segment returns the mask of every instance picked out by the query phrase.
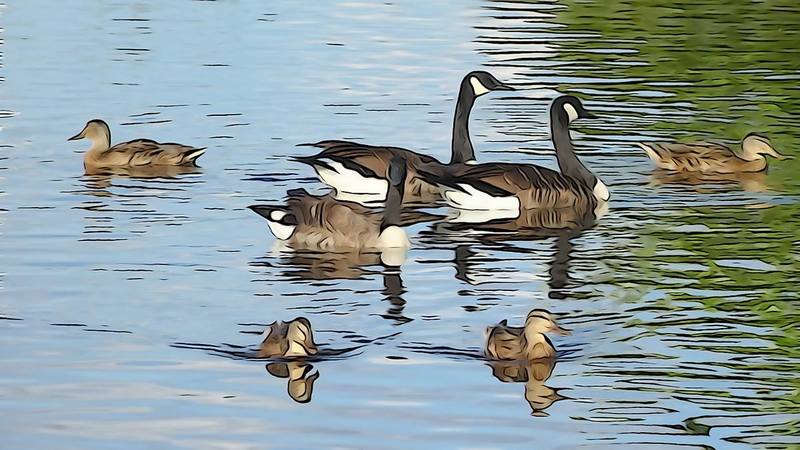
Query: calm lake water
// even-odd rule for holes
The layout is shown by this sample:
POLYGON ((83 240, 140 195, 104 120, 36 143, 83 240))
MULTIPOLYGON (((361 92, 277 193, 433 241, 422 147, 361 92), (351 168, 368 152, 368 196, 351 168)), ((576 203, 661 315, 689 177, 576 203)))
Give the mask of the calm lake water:
POLYGON ((660 8, 643 1, 496 2, 492 1, 378 2, 204 1, 89 1, 61 3, 9 0, 0 10, 2 64, 0 94, 0 447, 81 449, 426 448, 800 448, 799 159, 775 162, 766 176, 688 183, 657 176, 636 141, 711 137, 734 144, 749 130, 768 134, 779 151, 800 157, 800 8, 794 0, 756 2, 680 1, 660 8), (607 183, 613 196, 606 214, 596 224, 569 234, 513 235, 460 230, 434 220, 410 228, 413 245, 400 268, 381 264, 380 255, 350 256, 278 251, 262 219, 245 208, 255 202, 279 202, 287 190, 298 186, 324 193, 311 170, 286 158, 310 152, 296 143, 338 138, 408 147, 447 160, 454 99, 462 75, 477 68, 487 70, 519 90, 486 95, 477 101, 470 127, 479 160, 531 162, 554 167, 546 109, 558 92, 576 94, 599 118, 577 122, 572 133, 584 161, 607 183), (65 142, 95 116, 110 122, 114 142, 142 137, 209 147, 198 172, 171 178, 84 177, 81 156, 87 142, 65 142), (485 328, 504 319, 517 326, 532 308, 550 309, 573 334, 553 339, 561 354, 556 365, 504 370, 480 358, 485 328), (289 367, 249 358, 268 322, 307 316, 324 348, 355 350, 289 367), (296 402, 287 392, 302 376, 316 378, 309 403, 296 402))

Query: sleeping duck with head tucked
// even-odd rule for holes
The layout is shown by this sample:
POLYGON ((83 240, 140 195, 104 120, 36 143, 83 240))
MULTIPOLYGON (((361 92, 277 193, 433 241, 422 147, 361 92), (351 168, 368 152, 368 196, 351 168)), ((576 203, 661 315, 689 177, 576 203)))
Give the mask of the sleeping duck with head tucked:
POLYGON ((88 173, 99 168, 136 168, 148 166, 195 166, 198 158, 205 152, 205 148, 197 148, 175 143, 161 143, 147 139, 139 139, 121 143, 111 146, 111 134, 109 126, 105 121, 99 119, 89 120, 80 132, 67 140, 89 139, 91 145, 84 155, 84 166, 88 173))

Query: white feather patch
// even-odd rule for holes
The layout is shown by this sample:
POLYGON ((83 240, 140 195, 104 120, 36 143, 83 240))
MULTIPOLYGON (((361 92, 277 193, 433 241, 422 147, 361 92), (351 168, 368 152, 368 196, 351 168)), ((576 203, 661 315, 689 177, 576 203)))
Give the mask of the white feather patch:
POLYGON ((601 180, 597 179, 597 182, 593 190, 594 196, 599 200, 603 201, 607 201, 610 197, 610 193, 605 185, 601 180))
POLYGON ((363 176, 358 172, 344 167, 341 163, 327 159, 323 161, 330 166, 333 170, 324 167, 314 166, 321 180, 332 187, 338 192, 349 194, 367 194, 380 197, 381 199, 385 199, 388 188, 388 183, 385 179, 367 177, 363 176))
POLYGON ((400 226, 389 226, 380 233, 379 240, 379 246, 382 248, 403 248, 411 246, 406 233, 400 226))
POLYGON ((469 210, 507 210, 518 211, 520 204, 519 199, 515 196, 507 196, 501 197, 493 196, 485 192, 481 191, 470 185, 462 183, 458 185, 465 191, 449 189, 444 192, 444 196, 447 203, 454 208, 469 210))
POLYGON ((470 78, 470 83, 472 87, 475 97, 480 96, 490 91, 490 89, 486 88, 480 81, 479 79, 474 76, 470 78))
POLYGON ((296 226, 283 224, 279 222, 287 213, 280 211, 271 211, 269 220, 267 218, 267 223, 272 233, 277 239, 286 240, 291 237, 295 230, 296 226))
POLYGON ((568 116, 570 122, 574 121, 574 120, 578 119, 579 116, 577 111, 574 106, 568 103, 564 103, 563 107, 568 116))

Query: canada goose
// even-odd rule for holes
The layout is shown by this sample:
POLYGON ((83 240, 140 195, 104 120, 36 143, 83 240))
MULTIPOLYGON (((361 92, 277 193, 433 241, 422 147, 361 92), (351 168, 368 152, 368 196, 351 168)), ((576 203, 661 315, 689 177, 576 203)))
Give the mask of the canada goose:
POLYGON ((606 185, 581 163, 574 151, 569 132, 569 124, 576 119, 594 117, 583 106, 579 99, 573 96, 565 95, 557 98, 550 107, 551 132, 560 172, 532 164, 498 163, 485 163, 473 165, 458 164, 446 167, 442 170, 421 170, 417 173, 426 181, 440 187, 448 204, 455 208, 467 210, 502 210, 512 212, 506 218, 514 218, 519 211, 527 209, 550 208, 571 208, 580 205, 595 205, 610 198, 606 185))
POLYGON ((205 148, 196 148, 174 143, 160 143, 146 139, 139 139, 111 146, 111 132, 107 123, 99 119, 89 120, 81 131, 67 140, 77 140, 85 138, 91 140, 91 145, 84 155, 84 166, 88 171, 93 172, 99 168, 120 167, 135 167, 151 165, 184 166, 194 166, 196 160, 205 152, 205 148))
MULTIPOLYGON (((396 156, 402 156, 406 160, 409 176, 406 181, 404 196, 404 202, 432 202, 440 198, 434 187, 427 184, 416 177, 417 168, 428 166, 440 167, 445 165, 435 158, 406 149, 397 147, 375 146, 339 140, 328 140, 310 144, 301 144, 324 149, 319 153, 312 156, 294 158, 298 161, 312 166, 321 180, 335 189, 337 198, 347 198, 355 194, 363 202, 379 201, 386 196, 387 184, 385 173, 390 160, 396 156)), ((476 98, 491 91, 502 90, 515 90, 511 87, 502 83, 489 73, 482 71, 474 71, 466 75, 461 83, 454 116, 450 164, 461 163, 469 164, 475 162, 475 153, 469 137, 468 121, 470 113, 476 98)))
POLYGON ((715 143, 701 142, 688 144, 674 143, 642 143, 638 144, 656 164, 659 168, 673 171, 688 172, 723 173, 752 172, 760 172, 767 169, 767 161, 765 156, 771 156, 779 160, 788 158, 775 150, 766 136, 750 132, 742 141, 740 155, 725 145, 715 143))
POLYGON ((390 182, 383 214, 354 202, 336 200, 330 196, 314 196, 301 189, 289 191, 286 206, 255 205, 248 206, 255 212, 265 218, 272 233, 279 239, 285 241, 294 248, 308 248, 325 250, 348 249, 352 250, 369 249, 405 248, 411 245, 401 225, 401 205, 406 176, 406 165, 403 158, 395 156, 389 164, 387 177, 390 182))
POLYGON ((570 335, 569 331, 559 327, 555 320, 548 311, 541 309, 534 309, 527 315, 524 327, 507 327, 507 320, 503 320, 497 325, 487 329, 486 353, 489 358, 497 360, 532 360, 542 358, 551 358, 556 356, 556 350, 551 341, 543 333, 552 331, 562 335, 570 335))
POLYGON ((319 352, 313 338, 313 334, 310 321, 304 317, 300 317, 288 322, 278 321, 271 323, 264 333, 264 339, 256 356, 261 358, 282 357, 306 357, 315 355, 319 352))
POLYGON ((548 416, 544 411, 554 403, 567 397, 558 393, 558 389, 551 388, 545 384, 552 374, 556 363, 554 358, 535 359, 528 361, 514 361, 496 360, 488 362, 495 377, 505 383, 512 382, 516 383, 525 382, 525 398, 532 410, 532 416, 548 416))
POLYGON ((287 392, 292 399, 299 403, 307 403, 311 401, 313 393, 314 382, 319 378, 319 371, 313 371, 314 367, 313 365, 300 361, 288 361, 286 362, 274 362, 266 364, 266 370, 271 375, 280 378, 288 378, 287 388, 287 392))

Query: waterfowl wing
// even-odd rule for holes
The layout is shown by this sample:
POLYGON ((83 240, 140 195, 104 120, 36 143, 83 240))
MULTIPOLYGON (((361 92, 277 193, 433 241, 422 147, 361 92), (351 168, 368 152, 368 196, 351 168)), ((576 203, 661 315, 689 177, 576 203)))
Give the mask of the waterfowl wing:
POLYGON ((123 164, 128 166, 159 165, 186 165, 193 164, 197 158, 205 152, 205 148, 197 148, 175 143, 160 143, 147 139, 140 139, 118 144, 103 154, 104 160, 117 161, 128 160, 123 164))

